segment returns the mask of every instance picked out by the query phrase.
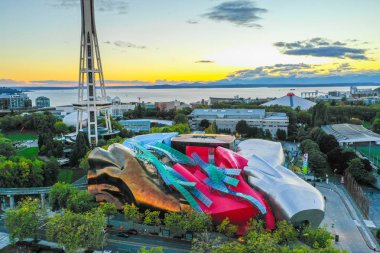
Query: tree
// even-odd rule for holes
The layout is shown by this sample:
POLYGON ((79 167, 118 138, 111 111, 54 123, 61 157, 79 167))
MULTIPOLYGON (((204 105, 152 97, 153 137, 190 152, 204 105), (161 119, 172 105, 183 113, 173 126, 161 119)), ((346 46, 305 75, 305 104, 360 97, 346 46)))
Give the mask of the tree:
POLYGON ((211 219, 208 215, 191 210, 191 211, 185 213, 185 215, 183 221, 181 225, 184 231, 185 230, 195 232, 202 232, 210 228, 212 224, 211 219))
POLYGON ((178 113, 174 118, 174 120, 173 120, 175 124, 186 124, 188 123, 188 119, 186 115, 181 113, 178 113))
POLYGON ((164 218, 164 223, 167 228, 174 229, 180 229, 181 227, 181 223, 183 222, 184 216, 182 213, 172 212, 166 212, 164 218))
POLYGON ((242 135, 243 135, 247 134, 249 127, 246 121, 244 120, 240 120, 236 125, 236 132, 237 132, 242 135))
POLYGON ((54 184, 57 180, 58 172, 60 168, 60 166, 58 162, 55 158, 51 158, 44 164, 43 168, 44 178, 44 185, 46 186, 50 186, 54 184))
POLYGON ((70 196, 76 191, 77 191, 72 185, 65 183, 61 182, 57 182, 57 183, 53 185, 49 194, 49 200, 52 210, 54 211, 58 210, 62 208, 66 208, 67 206, 67 202, 70 196))
POLYGON ((57 242, 60 246, 64 246, 66 252, 72 253, 76 252, 80 248, 92 249, 97 248, 101 248, 105 242, 105 230, 106 223, 104 214, 100 212, 76 213, 67 210, 63 213, 59 213, 50 218, 47 224, 47 228, 46 232, 48 240, 57 242))
POLYGON ((297 232, 291 223, 285 220, 281 221, 280 220, 277 224, 277 229, 275 230, 273 235, 280 244, 285 243, 287 245, 292 242, 296 240, 297 236, 297 232))
POLYGON ((131 221, 136 222, 140 221, 142 217, 141 213, 139 212, 139 208, 134 205, 135 204, 128 204, 127 202, 124 206, 123 211, 124 209, 124 215, 126 219, 131 221))
POLYGON ((214 134, 218 133, 218 129, 215 120, 209 127, 205 129, 205 133, 208 134, 214 134))
POLYGON ((326 227, 321 227, 314 229, 309 228, 311 227, 307 227, 303 232, 303 234, 301 238, 304 242, 314 249, 325 248, 329 247, 331 245, 333 237, 332 236, 327 230, 326 227))
POLYGON ((147 225, 154 225, 158 226, 161 225, 161 220, 159 216, 160 216, 160 211, 152 211, 148 209, 147 209, 144 214, 144 218, 143 223, 147 225))
POLYGON ((278 129, 276 133, 276 135, 277 139, 281 141, 285 141, 286 139, 286 131, 281 129, 278 129))
POLYGON ((210 122, 206 119, 202 119, 199 126, 204 130, 205 129, 209 127, 210 126, 210 122))
POLYGON ((380 134, 380 117, 378 118, 377 118, 373 121, 372 126, 372 130, 377 133, 380 134))
POLYGON ((109 226, 109 220, 110 216, 115 215, 118 213, 116 205, 113 203, 106 202, 104 203, 100 203, 99 209, 107 218, 107 223, 109 226))
POLYGON ((28 198, 21 201, 16 208, 6 210, 5 215, 5 226, 9 234, 10 242, 14 243, 16 239, 21 240, 28 238, 32 238, 37 239, 37 235, 38 229, 43 223, 46 216, 46 209, 39 209, 39 201, 28 198))
POLYGON ((89 211, 97 206, 97 205, 94 201, 94 196, 89 193, 88 191, 84 190, 76 190, 71 193, 67 201, 67 208, 73 212, 76 213, 84 213, 89 211))
POLYGON ((86 154, 89 148, 89 146, 88 139, 86 134, 82 132, 79 132, 76 138, 76 140, 71 157, 70 158, 70 163, 74 166, 78 164, 80 159, 84 157, 86 154))
POLYGON ((146 247, 142 247, 144 248, 139 249, 138 253, 162 253, 164 252, 162 248, 161 247, 146 249, 146 247))
POLYGON ((328 120, 327 106, 326 106, 324 102, 320 102, 312 108, 312 125, 320 127, 319 126, 327 124, 328 120))
POLYGON ((207 230, 206 230, 196 236, 197 237, 193 239, 192 245, 191 252, 196 253, 211 253, 213 249, 215 249, 221 246, 221 241, 219 237, 215 238, 213 238, 207 230))
POLYGON ((264 135, 264 139, 271 140, 272 140, 272 135, 269 129, 265 129, 264 135))
POLYGON ((355 179, 358 183, 364 184, 368 184, 368 185, 372 184, 376 182, 376 178, 369 172, 364 169, 364 165, 361 159, 359 158, 354 158, 348 162, 348 167, 347 169, 350 173, 355 179))
POLYGON ((16 150, 13 145, 11 141, 9 139, 5 138, 0 135, 0 156, 4 156, 7 157, 14 156, 16 154, 16 150))
POLYGON ((326 134, 322 136, 319 143, 319 146, 322 152, 326 154, 332 150, 337 147, 339 147, 339 144, 336 139, 333 135, 328 135, 326 134))
POLYGON ((59 134, 65 134, 69 132, 68 126, 65 123, 61 121, 57 121, 54 125, 55 132, 59 134))
POLYGON ((227 216, 217 227, 217 231, 224 234, 228 237, 232 237, 232 236, 236 235, 237 229, 238 231, 238 226, 230 223, 230 221, 228 217, 227 216))
POLYGON ((234 241, 232 242, 223 243, 222 245, 211 250, 211 253, 248 253, 248 252, 245 245, 241 243, 234 241))

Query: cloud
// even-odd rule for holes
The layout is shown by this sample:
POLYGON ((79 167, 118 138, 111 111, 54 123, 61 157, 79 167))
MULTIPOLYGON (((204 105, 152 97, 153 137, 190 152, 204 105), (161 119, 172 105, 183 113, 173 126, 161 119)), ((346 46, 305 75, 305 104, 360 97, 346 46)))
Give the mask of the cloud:
POLYGON ((208 12, 202 15, 203 16, 212 20, 217 21, 227 21, 239 26, 252 27, 262 27, 255 22, 260 19, 259 14, 265 13, 268 11, 265 9, 256 7, 255 3, 250 1, 242 0, 238 0, 236 1, 230 1, 222 3, 214 7, 208 12))
MULTIPOLYGON (((128 3, 124 0, 95 0, 95 6, 96 10, 103 12, 109 12, 121 14, 126 14, 128 10, 128 3)), ((55 2, 50 4, 53 6, 59 8, 69 8, 80 7, 80 0, 55 0, 55 2)))
POLYGON ((186 23, 191 24, 196 24, 200 23, 196 20, 195 20, 190 19, 186 21, 186 23))
POLYGON ((300 41, 292 42, 277 42, 273 45, 280 49, 281 52, 288 55, 298 55, 320 57, 326 57, 347 59, 362 60, 369 60, 365 54, 367 50, 360 48, 356 48, 347 44, 346 42, 334 41, 330 41, 323 38, 317 37, 309 40, 300 41))
POLYGON ((196 63, 214 63, 214 61, 210 60, 200 60, 198 61, 194 62, 196 63))
MULTIPOLYGON (((146 49, 146 46, 142 45, 137 45, 129 42, 123 41, 115 41, 113 44, 118 47, 123 48, 127 48, 142 49, 146 49)), ((104 43, 110 44, 108 42, 108 41, 104 43)))

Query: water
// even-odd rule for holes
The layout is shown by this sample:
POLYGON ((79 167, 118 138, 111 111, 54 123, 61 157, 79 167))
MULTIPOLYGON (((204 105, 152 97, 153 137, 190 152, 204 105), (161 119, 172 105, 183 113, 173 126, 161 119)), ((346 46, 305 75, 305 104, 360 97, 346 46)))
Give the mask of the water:
MULTIPOLYGON (((150 102, 158 102, 171 101, 175 99, 188 103, 199 101, 203 99, 208 100, 210 96, 213 97, 233 97, 237 95, 244 98, 269 98, 285 96, 288 92, 292 92, 301 97, 301 92, 314 91, 325 92, 337 90, 340 91, 349 91, 350 87, 333 87, 301 87, 293 89, 286 87, 275 87, 269 88, 265 87, 255 88, 210 88, 165 89, 126 88, 108 89, 106 94, 112 98, 118 96, 122 102, 137 102, 140 96, 141 101, 150 102)), ((63 89, 61 90, 36 90, 32 92, 26 92, 32 100, 34 105, 36 96, 44 96, 50 98, 51 106, 69 105, 77 101, 77 89, 63 89)), ((378 86, 368 86, 360 87, 357 88, 375 88, 378 86)))

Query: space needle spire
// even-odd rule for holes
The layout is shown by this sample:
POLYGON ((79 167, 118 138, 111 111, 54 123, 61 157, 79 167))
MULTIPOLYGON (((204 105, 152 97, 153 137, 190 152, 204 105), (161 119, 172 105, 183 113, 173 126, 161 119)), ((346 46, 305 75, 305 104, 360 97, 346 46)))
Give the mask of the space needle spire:
POLYGON ((78 102, 73 104, 78 113, 76 129, 76 133, 83 132, 87 132, 90 145, 92 146, 96 146, 98 142, 98 137, 100 132, 108 134, 112 133, 112 129, 109 112, 111 105, 107 100, 99 48, 95 23, 94 0, 80 0, 82 21, 80 51, 79 77, 78 94, 78 102), (99 128, 98 125, 98 116, 104 117, 105 121, 105 127, 99 128), (85 112, 87 115, 87 128, 83 128, 83 122, 85 119, 85 112), (96 93, 100 91, 100 95, 96 93), (100 89, 96 90, 98 86, 100 89))

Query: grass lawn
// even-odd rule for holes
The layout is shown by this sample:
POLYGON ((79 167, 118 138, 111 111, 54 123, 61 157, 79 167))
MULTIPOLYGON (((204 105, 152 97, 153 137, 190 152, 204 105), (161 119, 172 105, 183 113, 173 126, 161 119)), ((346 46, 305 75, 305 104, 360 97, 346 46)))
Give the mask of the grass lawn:
POLYGON ((36 140, 38 137, 36 133, 31 131, 25 131, 21 132, 17 131, 11 131, 13 132, 8 132, 4 133, 4 136, 14 142, 21 141, 32 140, 36 140))
POLYGON ((60 169, 58 175, 58 181, 62 182, 71 183, 72 183, 73 174, 74 174, 73 170, 69 169, 60 169))
POLYGON ((73 183, 74 182, 80 178, 87 174, 88 173, 84 171, 79 169, 60 169, 58 175, 58 181, 69 183, 73 183))
POLYGON ((24 149, 17 153, 17 155, 25 157, 29 159, 33 159, 31 160, 37 159, 39 150, 38 147, 32 147, 30 148, 24 149))

